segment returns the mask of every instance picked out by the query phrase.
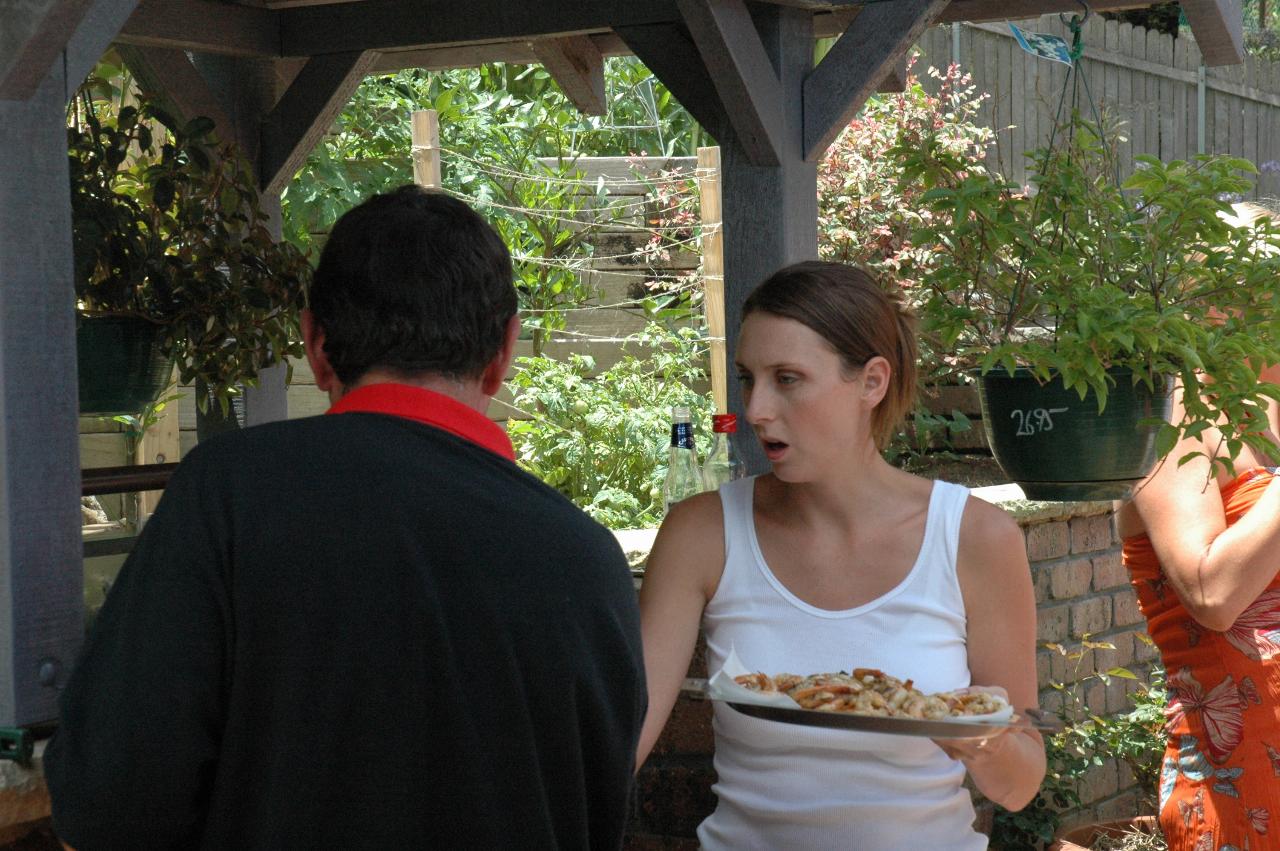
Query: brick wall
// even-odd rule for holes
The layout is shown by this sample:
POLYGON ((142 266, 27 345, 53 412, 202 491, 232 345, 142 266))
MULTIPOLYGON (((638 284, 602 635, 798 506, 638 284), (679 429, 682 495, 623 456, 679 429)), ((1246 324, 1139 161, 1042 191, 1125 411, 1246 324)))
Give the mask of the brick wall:
MULTIPOLYGON (((1081 650, 1083 641, 1114 645, 1115 649, 1086 649, 1077 663, 1053 649, 1037 650, 1037 674, 1042 708, 1053 711, 1062 703, 1062 693, 1050 684, 1072 684, 1078 676, 1121 665, 1144 677, 1157 655, 1154 649, 1134 636, 1144 631, 1143 620, 1120 560, 1120 549, 1110 503, 1034 503, 1008 498, 1011 492, 1002 488, 978 491, 1016 516, 1024 531, 1038 608, 1038 643, 1054 643, 1070 651, 1081 650)), ((639 774, 628 845, 629 851, 696 851, 696 825, 714 809, 712 754, 714 749, 709 703, 682 695, 660 741, 639 774)), ((1135 814, 1139 808, 1138 797, 1127 767, 1109 758, 1088 775, 1080 794, 1085 807, 1066 816, 1067 825, 1135 814)), ((1126 694, 1137 686, 1134 681, 1114 677, 1107 686, 1095 680, 1079 691, 1092 712, 1108 714, 1127 708, 1126 694)), ((688 676, 707 677, 701 643, 688 676)), ((990 806, 978 799, 979 829, 990 829, 990 806)))

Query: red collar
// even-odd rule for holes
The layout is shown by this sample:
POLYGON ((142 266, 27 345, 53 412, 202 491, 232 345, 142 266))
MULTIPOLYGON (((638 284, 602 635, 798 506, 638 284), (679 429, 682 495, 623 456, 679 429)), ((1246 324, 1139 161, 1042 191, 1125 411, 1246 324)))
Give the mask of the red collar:
POLYGON ((448 432, 471 442, 509 460, 515 459, 512 443, 503 429, 475 410, 446 395, 423 388, 397 383, 377 383, 356 388, 345 395, 325 413, 332 414, 355 412, 387 414, 420 422, 448 432))

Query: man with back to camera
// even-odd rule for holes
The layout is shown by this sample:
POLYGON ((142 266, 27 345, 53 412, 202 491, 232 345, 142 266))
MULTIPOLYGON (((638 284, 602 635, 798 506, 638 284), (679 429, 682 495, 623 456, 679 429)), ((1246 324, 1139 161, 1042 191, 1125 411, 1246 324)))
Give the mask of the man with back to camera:
POLYGON ((494 230, 470 207, 446 195, 408 186, 372 198, 339 219, 323 251, 301 322, 308 362, 333 404, 326 415, 254 427, 200 445, 184 460, 113 587, 61 700, 62 721, 44 756, 55 830, 77 849, 499 848, 618 848, 621 843, 637 742, 646 704, 636 599, 624 558, 612 536, 548 487, 516 467, 507 434, 483 415, 509 364, 519 329, 510 255, 494 230))

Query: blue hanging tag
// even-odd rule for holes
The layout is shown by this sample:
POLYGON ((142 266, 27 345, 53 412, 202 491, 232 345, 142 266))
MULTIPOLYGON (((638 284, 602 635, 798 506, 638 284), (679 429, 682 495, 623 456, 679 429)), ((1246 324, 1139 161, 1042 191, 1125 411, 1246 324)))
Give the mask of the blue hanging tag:
POLYGON ((1056 35, 1024 31, 1009 21, 1008 26, 1019 46, 1025 51, 1037 57, 1059 62, 1069 66, 1073 64, 1070 48, 1064 39, 1056 35))

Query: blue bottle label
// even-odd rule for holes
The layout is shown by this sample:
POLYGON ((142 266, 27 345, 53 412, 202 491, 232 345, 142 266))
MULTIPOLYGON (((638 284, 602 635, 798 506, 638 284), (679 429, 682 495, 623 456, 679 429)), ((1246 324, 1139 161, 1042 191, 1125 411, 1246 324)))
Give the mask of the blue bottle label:
POLYGON ((694 444, 693 428, 691 423, 674 423, 672 426, 671 437, 671 446, 693 450, 694 444))

